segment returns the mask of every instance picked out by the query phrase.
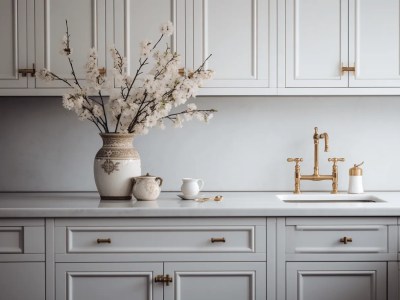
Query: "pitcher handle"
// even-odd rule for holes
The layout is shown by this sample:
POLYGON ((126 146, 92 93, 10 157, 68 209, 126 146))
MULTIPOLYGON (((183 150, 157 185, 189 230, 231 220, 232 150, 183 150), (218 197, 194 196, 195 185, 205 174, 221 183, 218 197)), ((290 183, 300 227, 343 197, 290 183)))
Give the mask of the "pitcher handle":
POLYGON ((157 182, 157 180, 160 187, 161 187, 163 183, 163 179, 160 177, 156 177, 155 181, 157 182))
POLYGON ((204 181, 202 179, 198 179, 197 181, 199 186, 199 189, 202 190, 204 186, 204 181))

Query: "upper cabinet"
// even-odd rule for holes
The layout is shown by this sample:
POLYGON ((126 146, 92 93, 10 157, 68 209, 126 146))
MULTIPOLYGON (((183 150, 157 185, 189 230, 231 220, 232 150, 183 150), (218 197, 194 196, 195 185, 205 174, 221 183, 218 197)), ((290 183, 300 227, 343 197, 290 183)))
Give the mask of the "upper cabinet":
MULTIPOLYGON (((84 67, 88 56, 88 52, 90 48, 97 48, 99 60, 98 62, 99 66, 105 66, 107 59, 107 34, 111 34, 110 28, 106 28, 106 2, 111 2, 104 0, 36 0, 35 11, 35 45, 36 63, 37 69, 46 68, 61 77, 71 80, 73 79, 69 62, 67 58, 60 55, 61 44, 62 38, 66 32, 66 20, 68 20, 68 28, 72 51, 71 57, 75 68, 75 72, 78 80, 85 79, 84 67)), ((44 89, 53 88, 66 87, 65 83, 58 81, 46 82, 36 79, 36 88, 44 89)))
MULTIPOLYGON (((290 88, 343 88, 354 87, 359 88, 400 87, 400 32, 399 28, 400 14, 399 1, 395 0, 382 1, 376 0, 286 0, 286 6, 281 6, 281 16, 285 17, 284 31, 280 32, 284 38, 285 57, 283 62, 285 69, 281 69, 280 86, 290 88)), ((333 90, 328 89, 325 94, 329 95, 333 90)), ((363 92, 368 94, 368 90, 363 92)), ((373 93, 377 92, 369 90, 373 93)))
POLYGON ((270 94, 276 92, 272 87, 276 86, 276 43, 273 42, 276 37, 275 29, 276 19, 276 6, 274 0, 192 0, 193 8, 188 9, 186 16, 193 22, 188 26, 186 45, 187 68, 197 68, 212 53, 211 57, 206 63, 206 67, 215 70, 215 77, 202 89, 201 94, 205 95, 270 94))
POLYGON ((375 0, 351 0, 349 4, 349 63, 355 67, 355 72, 350 74, 349 79, 349 87, 400 87, 400 2, 397 0, 387 0, 383 1, 375 0))
POLYGON ((27 26, 27 22, 32 18, 33 14, 27 13, 33 9, 35 1, 19 0, 4 0, 0 2, 0 22, 1 26, 0 33, 0 40, 1 38, 0 49, 1 56, 0 63, 0 89, 16 89, 29 88, 28 83, 33 83, 29 75, 18 73, 22 69, 33 69, 34 60, 31 53, 28 52, 28 42, 33 44, 32 33, 32 27, 27 26))
MULTIPOLYGON (((140 44, 142 40, 158 41, 160 25, 169 20, 175 24, 175 34, 167 40, 172 49, 181 54, 183 66, 189 69, 196 69, 211 55, 205 64, 206 68, 215 70, 214 79, 206 82, 199 95, 400 95, 400 2, 395 0, 178 0, 4 0, 0 4, 0 37, 2 41, 0 48, 0 95, 62 95, 66 90, 65 83, 54 81, 49 83, 40 80, 31 75, 34 69, 47 68, 55 73, 72 80, 69 61, 60 55, 61 40, 66 31, 65 20, 68 20, 75 70, 78 80, 85 80, 84 68, 89 48, 97 48, 100 68, 111 71, 112 62, 108 49, 114 44, 127 59, 128 73, 134 74, 139 64, 140 44)), ((163 41, 159 46, 166 46, 163 41)))

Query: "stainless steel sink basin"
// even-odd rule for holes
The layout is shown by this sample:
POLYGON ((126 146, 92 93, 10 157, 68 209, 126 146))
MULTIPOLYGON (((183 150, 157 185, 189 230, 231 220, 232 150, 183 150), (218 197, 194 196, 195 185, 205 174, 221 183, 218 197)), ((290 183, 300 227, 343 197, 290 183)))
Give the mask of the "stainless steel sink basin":
POLYGON ((385 202, 385 201, 373 195, 369 194, 298 194, 300 195, 292 194, 284 194, 280 195, 276 195, 278 199, 286 203, 374 203, 385 202))

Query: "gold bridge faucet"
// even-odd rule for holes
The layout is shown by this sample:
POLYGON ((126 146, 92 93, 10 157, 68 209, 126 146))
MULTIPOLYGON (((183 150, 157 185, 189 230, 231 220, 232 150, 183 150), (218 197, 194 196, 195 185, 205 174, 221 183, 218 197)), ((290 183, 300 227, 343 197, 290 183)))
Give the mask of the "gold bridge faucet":
POLYGON ((325 144, 325 152, 329 152, 329 137, 327 133, 318 134, 318 127, 313 128, 315 131, 313 136, 314 144, 314 173, 311 175, 301 175, 300 166, 300 162, 303 162, 303 158, 288 158, 287 161, 290 162, 295 162, 295 187, 294 194, 301 194, 300 188, 300 184, 301 180, 321 181, 326 180, 332 180, 332 189, 331 193, 334 194, 338 193, 338 162, 343 162, 346 160, 343 158, 328 158, 328 161, 333 163, 332 171, 332 175, 319 175, 319 140, 324 138, 325 144))

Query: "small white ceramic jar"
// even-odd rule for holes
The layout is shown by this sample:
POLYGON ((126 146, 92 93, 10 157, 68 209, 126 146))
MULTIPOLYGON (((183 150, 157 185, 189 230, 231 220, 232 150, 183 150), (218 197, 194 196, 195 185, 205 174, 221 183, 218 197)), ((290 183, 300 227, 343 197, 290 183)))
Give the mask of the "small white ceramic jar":
POLYGON ((133 189, 132 191, 133 195, 137 200, 150 201, 156 200, 159 196, 161 191, 161 186, 163 182, 161 177, 152 176, 148 173, 143 176, 134 177, 132 180, 133 184, 133 189))
POLYGON ((184 196, 186 197, 190 197, 198 195, 200 191, 204 186, 204 182, 202 179, 184 178, 182 180, 183 182, 181 188, 181 190, 184 196))

